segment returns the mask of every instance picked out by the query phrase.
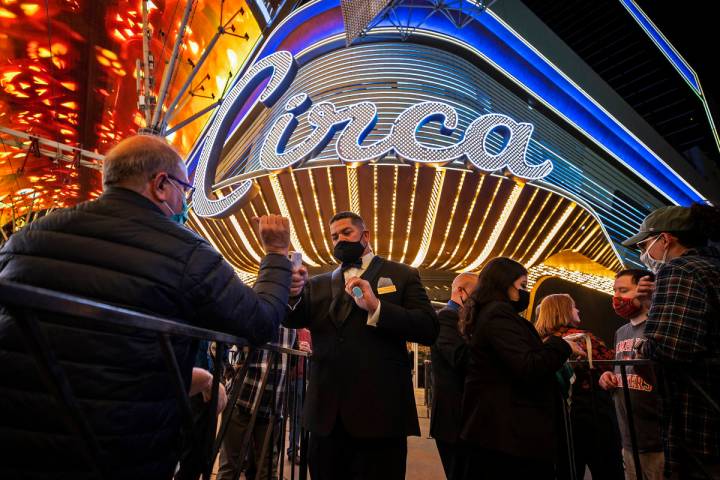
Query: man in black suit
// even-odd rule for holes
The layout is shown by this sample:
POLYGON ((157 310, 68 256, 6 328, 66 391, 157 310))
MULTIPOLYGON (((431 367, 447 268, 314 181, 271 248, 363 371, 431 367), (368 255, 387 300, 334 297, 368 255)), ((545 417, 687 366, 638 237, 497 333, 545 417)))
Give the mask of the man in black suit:
POLYGON ((307 272, 303 267, 294 274, 291 289, 290 311, 285 326, 310 329, 314 346, 309 383, 303 417, 304 426, 311 432, 310 451, 310 472, 313 480, 399 480, 405 478, 408 435, 420 435, 406 345, 408 341, 431 345, 438 335, 438 321, 416 269, 375 256, 372 251, 363 219, 353 212, 340 212, 329 221, 335 257, 343 264, 333 271, 307 279, 307 272))
POLYGON ((462 273, 455 278, 452 284, 451 298, 446 306, 438 312, 440 329, 438 338, 431 348, 433 395, 430 428, 430 434, 435 440, 447 479, 451 478, 456 454, 456 443, 460 434, 462 397, 465 378, 465 368, 469 353, 469 347, 460 334, 458 327, 459 315, 463 306, 475 288, 478 280, 478 276, 470 273, 462 273))

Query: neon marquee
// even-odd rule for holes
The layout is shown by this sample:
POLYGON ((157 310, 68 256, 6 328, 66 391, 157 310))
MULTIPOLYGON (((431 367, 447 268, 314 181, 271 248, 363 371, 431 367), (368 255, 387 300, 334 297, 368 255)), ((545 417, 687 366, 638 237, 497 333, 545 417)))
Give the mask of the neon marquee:
MULTIPOLYGON (((516 177, 533 180, 547 176, 554 167, 549 159, 537 165, 527 163, 527 151, 534 126, 530 123, 516 122, 508 116, 496 113, 481 115, 468 126, 461 140, 452 145, 439 147, 429 146, 418 141, 417 132, 429 122, 439 122, 443 135, 451 135, 458 125, 458 113, 453 107, 441 102, 423 102, 410 106, 397 117, 389 133, 383 138, 367 145, 364 141, 377 123, 377 107, 373 102, 364 101, 340 108, 330 102, 323 102, 313 105, 307 94, 303 93, 292 97, 285 103, 285 112, 270 127, 261 147, 261 166, 269 171, 280 171, 292 167, 296 168, 320 153, 333 137, 338 136, 335 148, 338 157, 345 165, 356 166, 379 160, 392 153, 404 162, 440 166, 456 161, 463 161, 470 167, 486 173, 504 169, 516 177), (312 130, 306 138, 290 149, 285 147, 298 123, 297 116, 306 112, 312 130), (487 151, 487 140, 490 133, 503 131, 504 142, 499 151, 487 151)), ((297 66, 293 55, 286 51, 278 51, 255 63, 230 91, 219 111, 201 151, 195 177, 196 190, 193 196, 193 209, 198 216, 213 218, 226 217, 245 200, 252 187, 252 180, 244 180, 226 197, 215 199, 210 197, 221 151, 234 119, 254 90, 269 77, 269 81, 256 100, 269 108, 286 92, 296 74, 297 66)))

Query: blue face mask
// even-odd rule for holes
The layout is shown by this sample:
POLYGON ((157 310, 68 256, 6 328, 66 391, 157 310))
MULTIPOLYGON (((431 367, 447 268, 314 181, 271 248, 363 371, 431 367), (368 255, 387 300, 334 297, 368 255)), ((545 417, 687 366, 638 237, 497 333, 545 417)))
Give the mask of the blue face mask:
MULTIPOLYGON (((185 198, 183 196, 182 203, 182 209, 180 213, 175 213, 170 216, 170 219, 175 222, 184 225, 188 220, 189 216, 188 211, 189 213, 189 207, 185 198)), ((173 211, 165 201, 164 203, 170 211, 173 211)))
MULTIPOLYGON (((168 209, 172 214, 170 217, 171 220, 179 224, 184 225, 188 221, 189 217, 189 206, 186 199, 185 195, 181 190, 182 198, 182 209, 180 213, 175 213, 173 209, 163 200, 163 203, 168 209)), ((179 190, 177 186, 171 181, 170 182, 175 188, 179 190)))

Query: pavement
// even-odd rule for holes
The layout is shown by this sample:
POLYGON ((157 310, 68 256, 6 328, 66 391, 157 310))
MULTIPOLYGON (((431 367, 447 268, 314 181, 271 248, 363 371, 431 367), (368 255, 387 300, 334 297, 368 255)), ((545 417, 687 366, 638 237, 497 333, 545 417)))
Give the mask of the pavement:
MULTIPOLYGON (((441 462, 434 440, 429 437, 429 420, 424 402, 424 390, 419 388, 415 392, 421 436, 408 438, 408 451, 406 480, 446 480, 441 462)), ((294 466, 295 470, 294 475, 291 475, 291 466, 287 461, 287 456, 283 455, 285 462, 283 476, 284 480, 294 480, 299 478, 298 466, 294 466)), ((212 478, 213 480, 218 466, 216 461, 212 478)), ((240 478, 245 479, 244 474, 240 478)))
MULTIPOLYGON (((424 404, 424 389, 417 389, 415 393, 418 416, 421 432, 421 436, 417 437, 408 437, 408 452, 406 478, 408 480, 446 480, 441 462, 434 440, 429 437, 429 419, 427 413, 427 409, 424 404)), ((292 480, 290 474, 289 465, 286 461, 283 478, 287 480, 292 480)), ((294 479, 298 479, 298 471, 296 470, 294 479)))

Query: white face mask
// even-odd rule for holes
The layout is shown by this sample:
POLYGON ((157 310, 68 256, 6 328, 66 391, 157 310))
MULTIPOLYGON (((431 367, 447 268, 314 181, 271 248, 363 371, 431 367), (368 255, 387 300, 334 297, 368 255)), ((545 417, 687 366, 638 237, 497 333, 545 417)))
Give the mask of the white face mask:
POLYGON ((656 274, 665 262, 666 264, 667 253, 668 255, 667 248, 664 253, 662 260, 658 260, 652 257, 649 252, 652 246, 662 237, 658 236, 648 246, 645 250, 640 256, 640 261, 651 271, 656 274))

